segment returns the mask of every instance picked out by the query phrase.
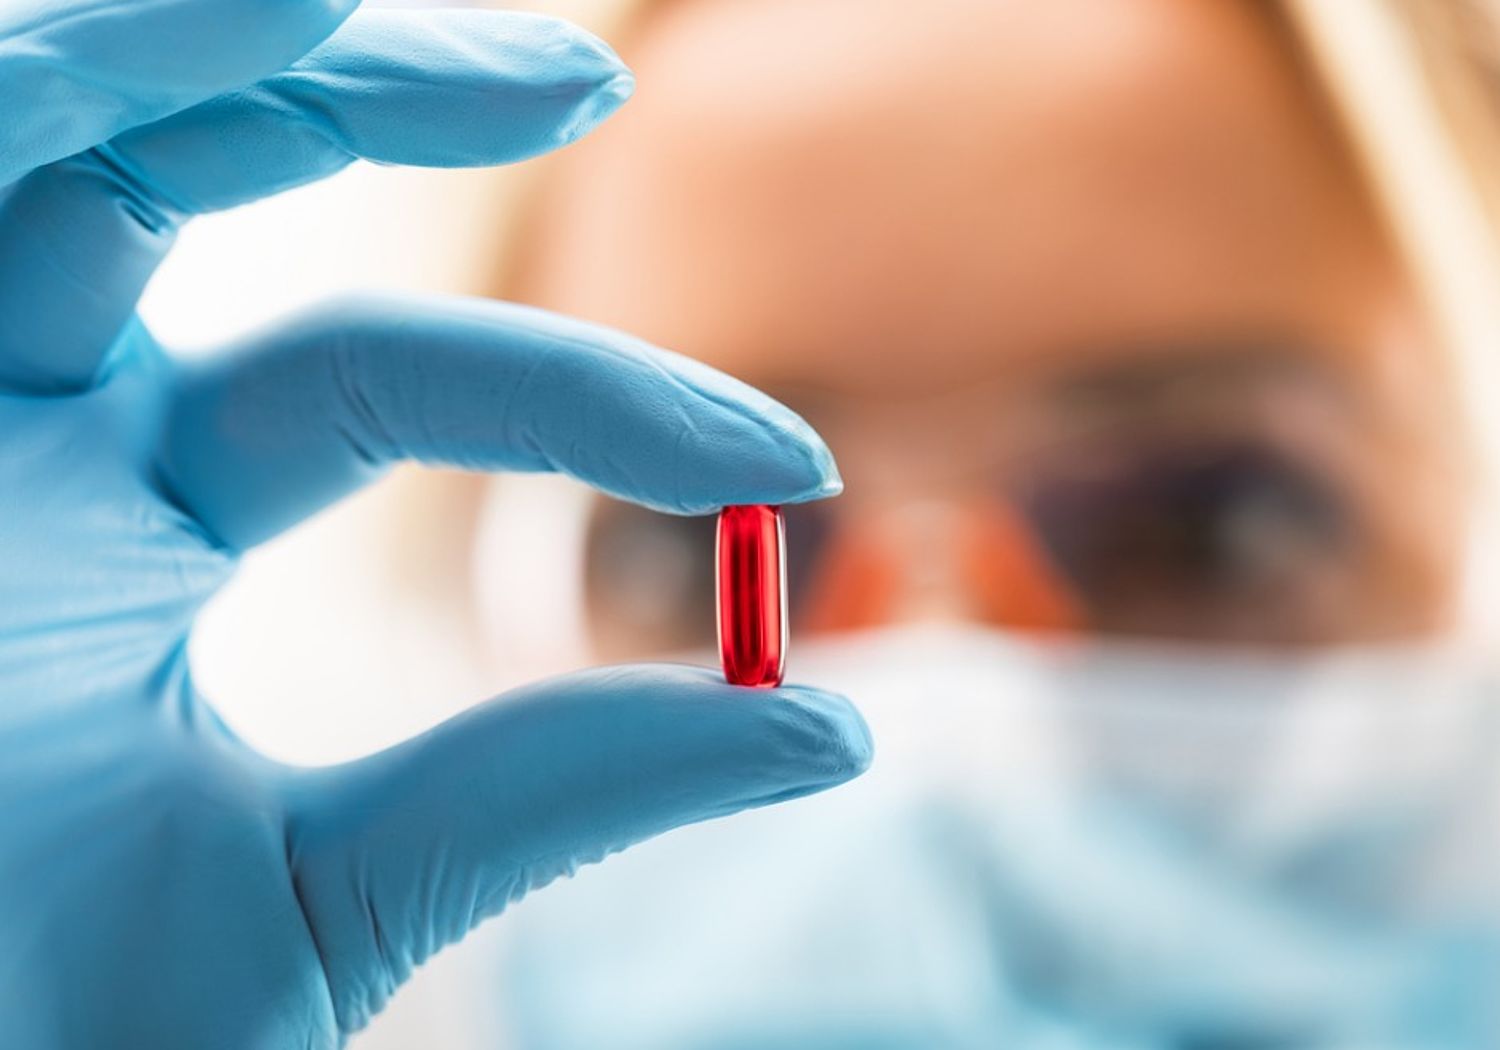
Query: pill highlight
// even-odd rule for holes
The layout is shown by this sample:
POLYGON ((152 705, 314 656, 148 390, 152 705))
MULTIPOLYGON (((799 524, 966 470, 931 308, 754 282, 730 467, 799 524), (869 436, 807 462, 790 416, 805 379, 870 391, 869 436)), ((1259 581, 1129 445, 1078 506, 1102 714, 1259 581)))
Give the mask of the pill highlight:
POLYGON ((785 535, 783 515, 778 507, 762 505, 726 506, 719 515, 716 541, 718 631, 723 672, 729 684, 757 687, 774 687, 782 682, 787 644, 785 535))

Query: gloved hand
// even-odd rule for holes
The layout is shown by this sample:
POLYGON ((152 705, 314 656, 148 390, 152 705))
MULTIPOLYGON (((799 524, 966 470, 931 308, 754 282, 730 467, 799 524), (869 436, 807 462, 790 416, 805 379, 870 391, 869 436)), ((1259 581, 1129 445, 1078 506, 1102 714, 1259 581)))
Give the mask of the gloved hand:
POLYGON ((831 494, 840 486, 828 451, 800 420, 767 398, 709 369, 599 328, 512 306, 451 300, 360 301, 318 310, 205 361, 186 363, 167 354, 132 315, 137 294, 189 215, 236 204, 333 172, 356 155, 403 163, 462 166, 514 160, 566 143, 606 116, 627 94, 631 79, 604 45, 556 20, 478 12, 349 15, 350 0, 19 0, 0 10, 0 184, 0 268, 0 1043, 21 1049, 331 1047, 366 1023, 419 962, 534 887, 674 826, 816 791, 856 775, 870 757, 864 725, 846 701, 802 688, 747 694, 706 670, 661 666, 602 669, 539 684, 484 704, 422 736, 363 761, 313 771, 278 766, 238 742, 194 689, 184 649, 196 611, 233 571, 237 555, 408 458, 478 469, 563 470, 608 492, 675 512, 706 512, 725 502, 787 502, 831 494))

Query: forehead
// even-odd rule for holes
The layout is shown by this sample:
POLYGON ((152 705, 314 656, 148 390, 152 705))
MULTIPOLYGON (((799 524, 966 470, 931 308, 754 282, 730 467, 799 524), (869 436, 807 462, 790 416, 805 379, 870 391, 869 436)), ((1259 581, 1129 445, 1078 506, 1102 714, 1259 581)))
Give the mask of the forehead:
POLYGON ((636 100, 566 158, 525 294, 548 305, 621 326, 757 380, 904 392, 916 384, 946 386, 993 374, 1010 379, 1151 348, 1260 338, 1353 358, 1353 368, 1372 367, 1403 323, 1393 260, 1334 132, 1267 5, 1246 0, 932 0, 705 0, 667 5, 626 51, 641 80, 636 100))

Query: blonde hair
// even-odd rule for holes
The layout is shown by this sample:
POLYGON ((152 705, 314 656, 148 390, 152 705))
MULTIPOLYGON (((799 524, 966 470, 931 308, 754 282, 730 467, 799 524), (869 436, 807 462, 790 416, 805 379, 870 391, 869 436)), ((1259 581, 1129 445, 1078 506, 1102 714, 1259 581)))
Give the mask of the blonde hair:
POLYGON ((1473 425, 1493 471, 1500 435, 1491 401, 1500 395, 1500 6, 1493 0, 1286 0, 1286 7, 1310 54, 1359 158, 1373 192, 1463 376, 1473 425))
POLYGON ((1420 63, 1441 114, 1468 165, 1489 214, 1492 227, 1500 225, 1500 3, 1495 0, 1399 0, 1394 5, 1395 16, 1405 25, 1410 39, 1415 43, 1420 63))
POLYGON ((1324 85, 1430 314, 1452 357, 1474 452, 1477 488, 1460 625, 1471 637, 1489 640, 1500 631, 1500 462, 1500 0, 1284 0, 1284 6, 1324 85))

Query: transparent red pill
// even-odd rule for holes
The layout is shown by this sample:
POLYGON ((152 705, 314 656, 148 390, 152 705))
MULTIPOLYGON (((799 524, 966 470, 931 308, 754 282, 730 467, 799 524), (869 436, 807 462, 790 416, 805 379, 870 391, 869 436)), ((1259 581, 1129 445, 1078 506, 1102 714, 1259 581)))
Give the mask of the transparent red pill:
POLYGON ((722 667, 729 684, 757 687, 774 687, 782 682, 787 644, 785 535, 782 513, 778 507, 759 505, 726 506, 719 515, 716 544, 718 629, 722 667))

